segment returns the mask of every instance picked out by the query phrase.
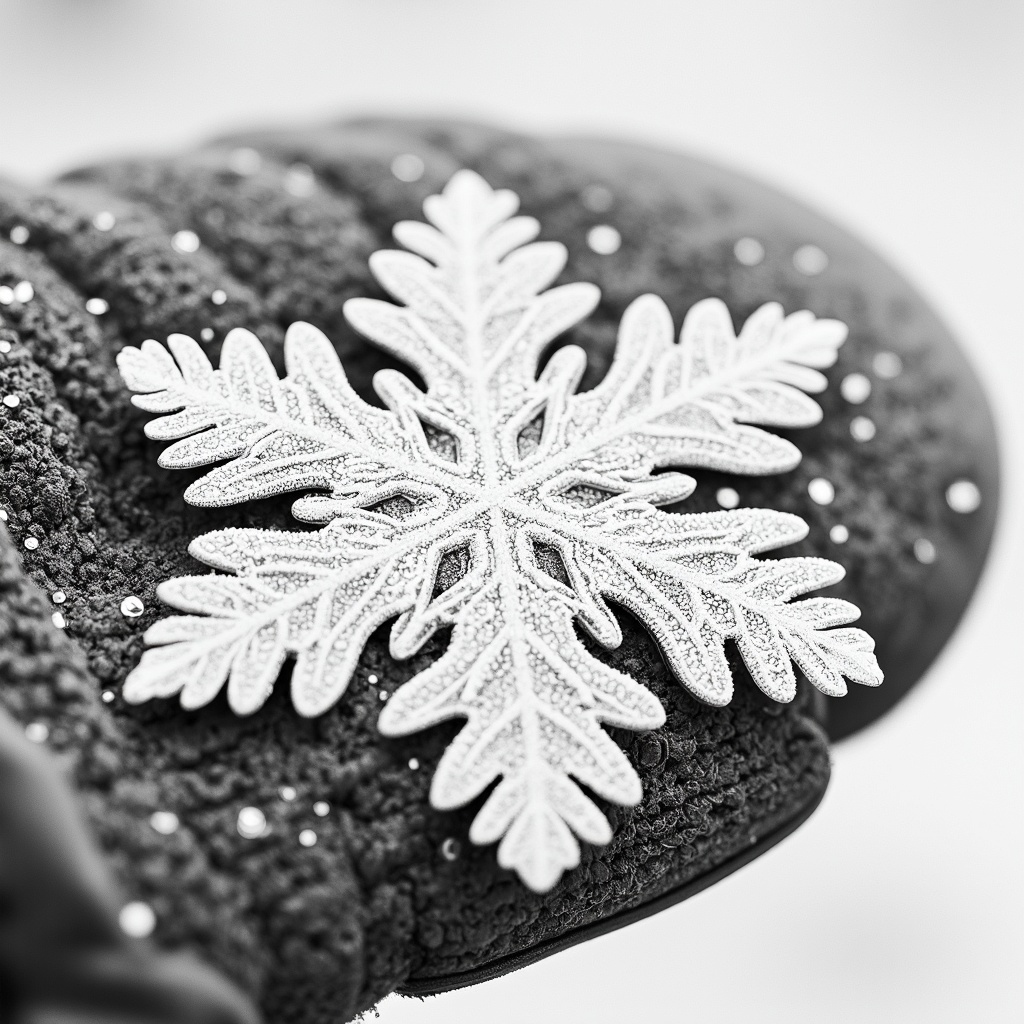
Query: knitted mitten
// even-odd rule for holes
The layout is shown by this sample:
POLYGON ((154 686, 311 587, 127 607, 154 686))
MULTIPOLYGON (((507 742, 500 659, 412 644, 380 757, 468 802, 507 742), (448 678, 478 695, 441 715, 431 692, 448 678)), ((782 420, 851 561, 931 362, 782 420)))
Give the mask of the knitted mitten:
MULTIPOLYGON (((0 705, 61 761, 123 897, 152 908, 155 944, 200 955, 258 1000, 269 1022, 317 1024, 347 1019, 393 990, 432 993, 498 974, 687 897, 760 853, 800 824, 819 802, 829 777, 828 743, 879 716, 917 680, 951 633, 977 580, 993 526, 997 488, 992 424, 975 379, 936 316, 895 272, 842 230, 767 188, 698 161, 619 144, 527 138, 470 125, 364 121, 317 129, 235 137, 174 158, 114 162, 77 171, 42 189, 0 186, 0 393, 15 400, 0 407, 0 505, 6 516, 0 596, 0 705), (255 333, 282 374, 284 331, 295 320, 315 324, 332 341, 355 392, 379 407, 370 379, 378 369, 405 366, 357 334, 341 314, 346 299, 387 297, 368 269, 372 252, 389 247, 394 223, 414 218, 460 167, 476 169, 492 186, 514 189, 547 238, 565 243, 569 261, 559 280, 598 284, 601 304, 567 336, 588 354, 582 389, 592 388, 609 369, 621 315, 639 294, 664 298, 677 327, 690 307, 711 295, 724 301, 737 327, 765 301, 842 320, 850 330, 818 401, 824 414, 817 427, 778 431, 803 453, 798 468, 762 477, 688 468, 697 490, 674 509, 704 513, 737 504, 798 514, 810 532, 787 552, 841 562, 847 577, 827 593, 858 604, 887 678, 883 686, 826 699, 802 679, 789 704, 763 697, 735 649, 726 648, 736 690, 730 704, 715 708, 687 694, 636 617, 616 611, 623 642, 611 650, 580 634, 591 655, 642 684, 664 708, 665 724, 648 733, 609 728, 643 785, 635 808, 598 801, 614 835, 607 845, 583 843, 579 864, 546 893, 534 892, 467 835, 485 797, 453 811, 430 806, 430 778, 463 722, 451 720, 400 739, 380 735, 377 716, 399 686, 437 661, 451 640, 444 629, 405 661, 389 656, 387 625, 369 637, 344 697, 314 719, 297 715, 284 684, 252 716, 236 716, 223 695, 193 711, 171 698, 129 705, 121 688, 143 652, 143 631, 166 614, 154 593, 160 582, 204 571, 187 551, 195 536, 232 526, 295 530, 290 494, 227 507, 196 507, 182 493, 209 468, 163 469, 157 461, 167 442, 149 440, 114 360, 123 347, 178 332, 198 340, 216 366, 227 331, 241 326, 255 333)), ((54 877, 76 869, 53 862, 54 877)))

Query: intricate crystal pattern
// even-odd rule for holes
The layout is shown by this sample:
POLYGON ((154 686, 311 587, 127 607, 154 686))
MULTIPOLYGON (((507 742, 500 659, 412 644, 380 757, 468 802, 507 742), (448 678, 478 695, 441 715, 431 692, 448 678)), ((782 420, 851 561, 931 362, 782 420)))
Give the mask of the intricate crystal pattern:
POLYGON ((370 263, 381 284, 403 305, 356 298, 344 310, 353 326, 420 372, 426 392, 392 370, 374 378, 386 410, 369 407, 353 393, 329 340, 309 324, 293 324, 285 341, 286 377, 279 380, 257 338, 242 329, 229 333, 217 371, 196 342, 181 335, 122 351, 119 367, 140 408, 163 415, 147 424, 149 437, 175 441, 159 459, 167 468, 220 464, 189 487, 185 497, 197 505, 225 505, 284 492, 307 491, 292 506, 298 520, 327 524, 316 533, 227 528, 196 538, 189 551, 219 573, 168 580, 157 589, 160 599, 185 613, 158 621, 145 635, 151 646, 124 685, 130 702, 178 694, 186 708, 205 705, 226 685, 229 704, 239 714, 253 713, 266 701, 286 657, 295 657, 291 697, 301 715, 320 715, 342 697, 367 637, 391 618, 391 654, 409 657, 440 627, 454 626, 445 654, 382 704, 378 727, 387 735, 404 735, 456 716, 467 720, 435 771, 430 798, 438 809, 463 805, 500 778, 471 827, 470 838, 479 845, 499 841, 498 859, 537 891, 547 890, 579 860, 578 840, 608 843, 611 826, 579 782, 603 799, 632 806, 642 797, 638 775, 602 725, 647 731, 665 722, 662 706, 642 685, 591 656, 575 636, 576 621, 609 648, 622 638, 608 601, 621 602, 651 628, 679 680, 693 695, 719 706, 729 701, 733 685, 723 645, 733 639, 759 687, 779 701, 795 695, 794 663, 826 694, 845 693, 845 678, 874 686, 881 678, 867 634, 842 626, 859 613, 840 599, 791 599, 842 578, 842 568, 821 559, 751 557, 803 537, 807 526, 794 515, 751 509, 672 515, 655 507, 688 497, 694 479, 662 468, 681 465, 757 474, 791 470, 801 457, 794 445, 756 426, 805 427, 820 420, 820 407, 803 392, 820 391, 846 331, 841 323, 765 305, 736 334, 724 303, 705 299, 687 314, 678 345, 665 303, 645 295, 626 310, 611 371, 595 390, 576 395, 586 356, 575 346, 563 347, 536 373, 546 345, 593 310, 599 292, 587 283, 544 289, 562 270, 567 254, 560 243, 533 241, 539 225, 516 214, 517 198, 464 170, 424 205, 429 224, 401 222, 394 234, 410 252, 378 251, 370 263))

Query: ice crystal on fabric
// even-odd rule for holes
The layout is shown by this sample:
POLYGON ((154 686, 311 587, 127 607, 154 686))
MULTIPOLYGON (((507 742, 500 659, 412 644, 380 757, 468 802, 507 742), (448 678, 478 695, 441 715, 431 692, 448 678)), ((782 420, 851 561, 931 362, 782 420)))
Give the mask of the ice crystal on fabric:
POLYGON ((449 718, 466 719, 433 775, 431 799, 436 808, 457 808, 497 782, 470 828, 473 843, 498 843, 498 861, 540 892, 579 862, 579 840, 600 844, 611 840, 610 824, 591 796, 630 807, 641 799, 640 778, 603 726, 649 731, 664 724, 664 709, 644 686, 594 657, 577 639, 577 622, 607 648, 622 641, 610 601, 625 606, 651 629, 680 683, 701 700, 724 706, 734 690, 724 644, 734 641, 759 688, 779 701, 793 699, 795 664, 820 691, 841 695, 848 679, 871 685, 881 680, 868 635, 843 625, 858 616, 851 604, 831 598, 792 599, 842 578, 842 568, 822 559, 753 557, 804 537, 807 527, 796 515, 744 507, 694 515, 659 510, 692 494, 694 479, 668 466, 760 474, 790 471, 801 457, 794 445, 761 427, 810 427, 822 414, 807 392, 820 391, 846 331, 841 323, 765 304, 736 332, 723 302, 702 300, 686 316, 678 343, 665 303, 650 294, 637 299, 623 316, 614 362, 600 386, 577 395, 586 356, 577 346, 561 347, 537 374, 546 346, 592 311, 600 296, 589 283, 548 287, 566 263, 562 244, 533 241, 539 229, 532 217, 516 216, 518 198, 463 170, 424 205, 428 223, 402 222, 394 234, 407 251, 376 252, 370 267, 397 303, 355 298, 344 307, 349 321, 366 336, 416 369, 426 391, 397 371, 380 371, 373 382, 387 408, 370 407, 353 393, 330 341, 315 327, 299 322, 287 331, 283 380, 254 335, 238 328, 226 337, 218 370, 197 343, 182 334, 122 351, 119 366, 138 406, 155 414, 148 436, 173 442, 160 456, 165 468, 217 465, 186 490, 195 505, 223 506, 287 492, 304 492, 292 505, 296 519, 324 525, 314 533, 225 528, 196 538, 190 553, 219 572, 173 579, 158 587, 159 598, 183 613, 158 621, 145 635, 150 648, 125 683, 124 697, 135 702, 177 694, 187 709, 206 705, 223 689, 237 714, 253 714, 267 700, 286 658, 292 658, 291 699, 301 715, 320 715, 342 698, 367 638, 391 619, 390 653, 407 659, 441 627, 453 627, 447 652, 391 695, 380 711, 379 728, 389 737, 412 733, 449 718))

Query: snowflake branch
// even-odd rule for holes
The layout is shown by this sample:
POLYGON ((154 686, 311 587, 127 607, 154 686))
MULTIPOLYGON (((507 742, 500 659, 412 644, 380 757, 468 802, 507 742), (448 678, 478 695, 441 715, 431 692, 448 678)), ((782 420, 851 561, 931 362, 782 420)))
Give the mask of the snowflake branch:
MULTIPOLYGON (((673 343, 671 317, 662 300, 646 295, 632 304, 624 316, 613 363, 604 380, 590 392, 566 398, 562 407, 551 410, 557 423, 545 448, 544 474, 592 463, 631 480, 664 466, 689 466, 760 475, 792 469, 800 460, 799 450, 789 442, 751 425, 806 427, 820 421, 821 408, 801 391, 819 391, 827 383, 818 370, 832 364, 846 335, 846 326, 834 320, 818 320, 806 311, 784 317, 778 304, 766 304, 753 314, 736 337, 725 305, 714 298, 696 304, 686 316, 678 345, 673 343)), ((522 474, 522 484, 527 487, 541 472, 539 468, 522 474)))
MULTIPOLYGON (((152 412, 182 411, 147 423, 146 435, 161 439, 184 438, 164 451, 159 462, 168 468, 191 468, 226 459, 234 460, 209 472, 186 489, 186 499, 197 505, 222 505, 307 488, 322 488, 350 493, 383 485, 399 476, 414 484, 427 485, 435 467, 426 468, 415 441, 395 415, 364 404, 350 388, 332 346, 319 331, 307 324, 293 324, 286 337, 285 350, 289 374, 280 382, 262 346, 250 332, 233 330, 224 341, 221 370, 214 370, 200 347, 191 338, 174 334, 167 343, 177 362, 158 342, 145 341, 140 349, 127 347, 118 354, 118 366, 128 386, 139 393, 132 402, 152 412)), ((453 489, 467 491, 454 473, 453 489)))

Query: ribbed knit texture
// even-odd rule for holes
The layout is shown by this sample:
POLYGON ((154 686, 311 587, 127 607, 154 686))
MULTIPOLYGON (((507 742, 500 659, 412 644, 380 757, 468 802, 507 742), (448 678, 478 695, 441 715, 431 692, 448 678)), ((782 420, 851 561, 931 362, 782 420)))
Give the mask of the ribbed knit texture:
POLYGON ((592 163, 522 138, 470 128, 369 124, 234 141, 172 159, 123 162, 83 171, 38 192, 0 184, 0 284, 31 281, 35 298, 0 308, 0 337, 12 346, 0 359, 0 395, 19 395, 17 409, 0 408, 0 500, 12 541, 0 540, 0 704, 20 721, 48 724, 51 748, 66 761, 91 824, 127 897, 149 901, 158 916, 157 943, 196 950, 259 998, 270 1024, 324 1024, 348 1018, 408 980, 462 972, 643 902, 699 877, 797 814, 820 794, 828 774, 828 754, 805 687, 789 707, 761 698, 736 660, 737 696, 727 709, 704 708, 670 677, 646 632, 624 615, 625 642, 614 652, 594 652, 643 681, 667 707, 668 723, 654 734, 615 733, 643 779, 645 799, 637 809, 607 808, 616 836, 608 848, 584 848, 582 865, 546 896, 536 896, 465 838, 477 803, 456 813, 434 812, 427 801, 431 773, 458 722, 400 741, 384 740, 374 729, 381 696, 434 660, 447 641, 440 635, 408 663, 389 659, 384 629, 369 642, 346 697, 317 721, 302 720, 291 710, 284 681, 263 711, 248 719, 233 717, 223 700, 192 714, 169 701, 129 708, 115 695, 142 650, 141 634, 162 614, 153 593, 160 580, 196 571, 186 546, 199 533, 227 525, 293 528, 289 497, 224 509, 192 509, 181 495, 196 473, 164 471, 113 365, 117 350, 148 338, 213 329, 212 357, 232 326, 254 330, 280 370, 283 330, 296 319, 314 322, 334 341, 355 388, 371 402, 371 373, 392 363, 346 326, 340 308, 350 296, 382 296, 366 268, 369 253, 388 245, 395 220, 420 217, 421 202, 463 164, 520 193, 524 211, 540 217, 544 236, 566 242, 571 258, 562 279, 594 281, 604 292, 601 307, 571 338, 588 349, 588 388, 608 367, 617 321, 628 302, 646 290, 664 296, 676 319, 707 294, 725 298, 737 322, 767 299, 848 320, 854 331, 830 377, 836 382, 879 350, 900 346, 907 370, 872 400, 879 441, 859 446, 849 438, 850 409, 830 387, 822 426, 790 435, 805 454, 799 470, 763 480, 704 473, 688 509, 712 509, 717 486, 735 485, 744 502, 803 514, 812 530, 800 550, 841 560, 850 576, 830 593, 860 602, 880 639, 921 628, 909 596, 929 589, 932 570, 910 554, 915 537, 944 538, 955 527, 942 500, 945 476, 971 455, 971 443, 949 433, 949 366, 930 356, 928 329, 891 295, 870 294, 840 265, 821 279, 799 275, 788 257, 806 238, 774 223, 761 266, 741 267, 731 251, 746 214, 724 185, 684 200, 655 170, 596 180, 592 163), (619 254, 599 257, 584 242, 590 225, 613 222, 624 238, 619 254), (390 160, 400 152, 417 152, 427 163, 423 180, 405 184, 389 173, 390 160), (261 807, 271 827, 263 839, 243 839, 235 829, 238 810, 261 807), (243 142, 262 151, 262 168, 249 176, 231 171, 227 154, 243 142), (312 195, 289 193, 287 167, 298 160, 314 169, 312 195), (818 475, 836 484, 836 501, 827 508, 809 502, 805 485, 818 475), (596 215, 579 198, 595 182, 611 189, 613 210, 596 215), (148 817, 158 809, 176 812, 182 827, 170 837, 154 832, 148 817), (66 592, 64 634, 49 625, 54 605, 37 590, 66 592), (192 255, 175 252, 170 238, 181 229, 195 230, 203 244, 192 255), (141 618, 125 618, 118 607, 132 593, 147 605, 141 618), (827 539, 836 521, 850 528, 850 541, 840 549, 827 539), (102 317, 86 313, 85 301, 98 295, 111 306, 102 317), (5 240, 15 224, 31 232, 25 246, 5 240), (111 231, 93 225, 100 210, 116 215, 111 231), (315 847, 297 843, 303 828, 317 831, 315 847), (449 836, 459 843, 454 861, 441 853, 449 836), (311 810, 319 799, 331 804, 326 818, 311 810))

